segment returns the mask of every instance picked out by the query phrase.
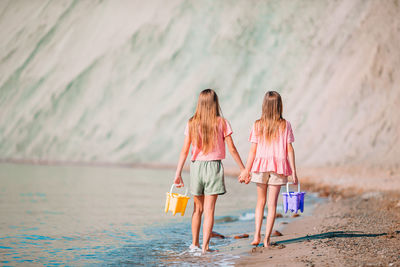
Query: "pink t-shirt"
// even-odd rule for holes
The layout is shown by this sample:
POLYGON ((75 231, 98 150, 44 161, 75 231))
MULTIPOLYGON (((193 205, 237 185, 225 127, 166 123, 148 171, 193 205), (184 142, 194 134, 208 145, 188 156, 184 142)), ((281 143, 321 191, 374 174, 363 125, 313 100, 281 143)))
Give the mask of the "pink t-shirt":
MULTIPOLYGON (((232 134, 232 130, 230 125, 228 121, 225 119, 222 120, 225 122, 225 128, 221 122, 218 129, 217 137, 217 141, 215 147, 209 153, 205 154, 200 150, 202 149, 197 147, 193 145, 192 146, 192 154, 191 161, 202 161, 221 160, 225 158, 225 137, 226 137, 232 134)), ((184 132, 186 136, 189 135, 189 123, 187 123, 186 127, 184 132)))
POLYGON ((269 143, 264 142, 263 137, 257 136, 255 128, 255 124, 253 124, 249 139, 250 142, 258 144, 255 158, 252 167, 251 172, 275 172, 275 173, 287 176, 293 174, 288 161, 287 148, 287 144, 294 142, 294 137, 290 122, 286 121, 286 126, 285 131, 281 132, 277 138, 269 143))

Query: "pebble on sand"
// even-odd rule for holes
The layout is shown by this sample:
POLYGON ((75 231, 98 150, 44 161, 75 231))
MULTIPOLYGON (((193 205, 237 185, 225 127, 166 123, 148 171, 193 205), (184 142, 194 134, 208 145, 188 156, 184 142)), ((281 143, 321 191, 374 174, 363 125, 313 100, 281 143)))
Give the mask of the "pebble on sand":
POLYGON ((281 236, 284 235, 280 232, 276 230, 272 232, 272 236, 281 236))
POLYGON ((212 239, 213 237, 223 239, 225 238, 225 236, 216 232, 212 231, 211 235, 212 239))
POLYGON ((250 236, 247 234, 242 234, 240 235, 234 236, 235 240, 236 239, 248 238, 250 236))

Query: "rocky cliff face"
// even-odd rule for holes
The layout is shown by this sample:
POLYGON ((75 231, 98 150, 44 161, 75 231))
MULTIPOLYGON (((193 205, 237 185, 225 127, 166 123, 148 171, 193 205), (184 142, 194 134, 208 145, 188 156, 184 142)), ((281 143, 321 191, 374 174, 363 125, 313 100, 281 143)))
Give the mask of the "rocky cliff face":
POLYGON ((299 165, 325 165, 362 164, 398 167, 400 152, 399 140, 400 128, 400 59, 398 47, 400 43, 400 1, 237 1, 233 6, 231 1, 175 1, 1 1, 0 6, 0 159, 127 163, 134 162, 176 163, 186 121, 193 113, 198 93, 205 88, 215 88, 219 95, 224 115, 232 124, 235 140, 244 157, 249 146, 247 139, 252 122, 260 115, 262 99, 266 90, 280 91, 284 100, 284 116, 292 123, 296 139, 295 146, 299 165))

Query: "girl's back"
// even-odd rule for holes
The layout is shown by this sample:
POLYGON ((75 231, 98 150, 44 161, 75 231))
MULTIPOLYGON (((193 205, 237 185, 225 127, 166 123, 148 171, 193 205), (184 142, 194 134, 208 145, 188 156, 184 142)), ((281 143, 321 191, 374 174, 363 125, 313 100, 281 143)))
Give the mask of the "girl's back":
MULTIPOLYGON (((192 154, 191 161, 197 160, 200 161, 217 160, 221 160, 225 158, 225 138, 233 133, 230 125, 228 121, 222 117, 218 117, 218 124, 215 135, 213 137, 213 144, 209 152, 204 152, 202 145, 201 139, 202 135, 200 129, 198 129, 199 141, 192 140, 192 154)), ((189 121, 186 126, 184 134, 187 136, 190 134, 189 128, 190 130, 190 125, 191 121, 189 121)))
POLYGON ((284 120, 285 126, 278 130, 276 136, 271 140, 265 140, 261 130, 260 130, 263 126, 260 121, 254 123, 250 134, 249 141, 253 143, 257 143, 257 149, 255 159, 252 168, 251 172, 267 172, 271 171, 287 176, 291 174, 291 169, 288 161, 287 148, 287 144, 294 142, 294 137, 292 129, 290 122, 284 120))

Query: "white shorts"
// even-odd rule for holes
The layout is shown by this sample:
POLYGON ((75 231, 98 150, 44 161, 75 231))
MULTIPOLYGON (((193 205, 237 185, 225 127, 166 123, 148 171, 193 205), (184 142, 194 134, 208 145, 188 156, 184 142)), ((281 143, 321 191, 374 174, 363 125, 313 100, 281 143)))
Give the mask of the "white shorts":
POLYGON ((288 177, 283 175, 278 174, 273 172, 263 172, 257 173, 253 172, 251 175, 251 182, 258 183, 273 185, 286 185, 286 184, 288 181, 288 177))

